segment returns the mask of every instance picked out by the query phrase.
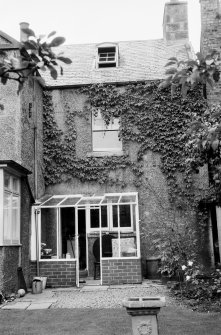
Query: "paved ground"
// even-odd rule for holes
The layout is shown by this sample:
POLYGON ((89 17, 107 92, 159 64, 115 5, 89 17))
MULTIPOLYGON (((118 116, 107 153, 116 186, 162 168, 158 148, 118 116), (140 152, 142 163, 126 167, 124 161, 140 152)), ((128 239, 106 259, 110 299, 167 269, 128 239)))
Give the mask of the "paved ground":
POLYGON ((159 296, 165 296, 167 306, 176 305, 173 299, 169 297, 168 292, 165 286, 161 285, 160 281, 154 282, 145 280, 142 284, 132 285, 118 285, 109 286, 87 285, 78 288, 54 289, 49 289, 43 290, 43 293, 37 294, 28 293, 22 298, 17 298, 15 301, 7 303, 0 308, 4 309, 15 309, 26 310, 56 308, 121 308, 123 300, 132 297, 159 296))

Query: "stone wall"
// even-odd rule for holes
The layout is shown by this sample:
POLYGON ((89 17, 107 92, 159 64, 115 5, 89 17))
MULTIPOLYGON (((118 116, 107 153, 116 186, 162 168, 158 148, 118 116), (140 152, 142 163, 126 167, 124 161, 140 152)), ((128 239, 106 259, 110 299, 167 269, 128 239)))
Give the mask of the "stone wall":
POLYGON ((112 259, 108 258, 110 259, 102 259, 102 284, 105 285, 111 285, 130 284, 134 284, 141 283, 142 281, 141 264, 141 260, 139 259, 134 259, 130 258, 126 259, 112 259))

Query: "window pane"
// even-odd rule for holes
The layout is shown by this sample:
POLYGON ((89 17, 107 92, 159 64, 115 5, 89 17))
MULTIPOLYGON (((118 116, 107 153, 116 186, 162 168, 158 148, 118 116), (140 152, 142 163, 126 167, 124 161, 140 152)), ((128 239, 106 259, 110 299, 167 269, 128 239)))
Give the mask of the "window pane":
POLYGON ((19 234, 20 236, 20 213, 19 209, 20 205, 20 198, 17 196, 13 196, 12 199, 12 234, 11 239, 12 237, 12 243, 19 243, 20 238, 19 234))
POLYGON ((44 259, 50 258, 58 256, 57 253, 57 209, 53 208, 43 208, 41 211, 41 258, 44 259))
POLYGON ((99 209, 91 209, 90 212, 91 228, 99 228, 99 209))
POLYGON ((14 177, 12 177, 12 186, 13 192, 14 192, 18 193, 19 191, 19 182, 18 178, 14 177))
POLYGON ((119 206, 120 210, 120 227, 131 227, 131 220, 130 205, 121 205, 119 206))
MULTIPOLYGON (((130 205, 120 205, 119 207, 120 223, 120 227, 122 227, 126 228, 126 227, 130 228, 131 226, 131 218, 130 209, 130 205)), ((118 227, 117 212, 117 205, 113 206, 113 227, 118 227)))
POLYGON ((4 204, 3 221, 3 231, 4 229, 3 235, 3 239, 5 243, 11 243, 11 194, 7 192, 4 192, 4 204))
POLYGON ((112 208, 113 222, 113 227, 118 227, 118 210, 116 205, 115 204, 112 208))
POLYGON ((94 131, 93 134, 93 150, 96 151, 121 151, 122 149, 122 143, 118 136, 118 132, 117 130, 115 131, 110 131, 102 132, 104 131, 98 132, 94 131))
MULTIPOLYGON (((91 229, 92 228, 99 228, 99 209, 90 209, 91 229)), ((107 208, 106 206, 102 206, 101 209, 101 226, 102 228, 106 228, 108 226, 107 215, 107 208)))
POLYGON ((4 173, 4 188, 9 190, 10 188, 10 176, 6 173, 4 173))

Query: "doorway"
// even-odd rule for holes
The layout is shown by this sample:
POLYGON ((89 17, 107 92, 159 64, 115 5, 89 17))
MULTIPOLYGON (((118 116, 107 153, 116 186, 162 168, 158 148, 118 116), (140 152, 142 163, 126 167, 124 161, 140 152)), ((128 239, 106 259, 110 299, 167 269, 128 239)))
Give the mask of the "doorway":
POLYGON ((61 209, 61 246, 63 258, 65 258, 68 253, 71 258, 75 258, 76 231, 78 231, 78 237, 79 271, 87 271, 87 252, 86 229, 86 218, 85 209, 78 209, 78 219, 77 221, 78 227, 76 227, 75 212, 75 207, 65 207, 61 209))

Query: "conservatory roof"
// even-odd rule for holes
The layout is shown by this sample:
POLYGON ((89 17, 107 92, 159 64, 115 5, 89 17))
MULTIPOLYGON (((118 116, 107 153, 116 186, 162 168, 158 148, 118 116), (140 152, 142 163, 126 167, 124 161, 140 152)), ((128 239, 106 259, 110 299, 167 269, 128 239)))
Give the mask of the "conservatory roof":
POLYGON ((131 192, 129 193, 108 193, 101 196, 92 196, 90 197, 78 194, 76 195, 56 195, 52 196, 37 207, 44 208, 50 208, 73 207, 79 207, 94 206, 115 205, 137 204, 137 192, 131 192))

